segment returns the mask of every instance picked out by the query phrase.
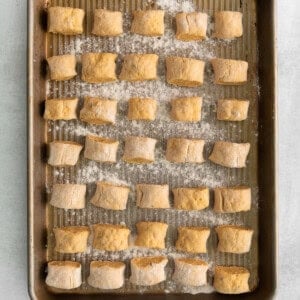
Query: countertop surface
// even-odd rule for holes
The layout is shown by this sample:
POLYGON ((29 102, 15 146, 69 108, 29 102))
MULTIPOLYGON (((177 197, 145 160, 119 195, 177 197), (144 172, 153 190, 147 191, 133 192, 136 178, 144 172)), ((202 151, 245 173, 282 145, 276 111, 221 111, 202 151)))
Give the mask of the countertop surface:
MULTIPOLYGON (((27 102, 26 95, 27 16, 27 0, 15 0, 7 1, 1 0, 0 21, 0 101, 1 105, 0 114, 0 167, 0 236, 2 241, 0 245, 0 299, 28 299, 27 284, 27 196, 26 192, 27 180, 26 173, 27 165, 26 106, 27 102)), ((278 0, 278 51, 279 91, 278 104, 279 134, 279 196, 278 203, 279 225, 279 279, 276 299, 300 299, 300 233, 297 220, 299 216, 300 208, 300 171, 300 124, 299 120, 300 114, 299 96, 300 92, 299 80, 300 76, 300 0, 278 0)))

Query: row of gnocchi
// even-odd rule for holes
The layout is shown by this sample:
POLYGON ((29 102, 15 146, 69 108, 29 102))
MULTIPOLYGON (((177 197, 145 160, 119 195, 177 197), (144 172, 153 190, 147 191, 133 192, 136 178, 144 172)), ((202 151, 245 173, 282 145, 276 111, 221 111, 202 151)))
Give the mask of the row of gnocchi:
MULTIPOLYGON (((129 54, 125 55, 120 74, 117 78, 116 69, 116 60, 118 55, 115 53, 103 53, 85 53, 81 55, 82 73, 81 79, 85 82, 90 83, 103 83, 116 82, 118 79, 131 82, 153 80, 158 80, 157 69, 159 56, 155 54, 129 54)), ((201 60, 192 58, 173 56, 166 57, 166 80, 169 84, 184 87, 195 87, 203 85, 204 79, 205 62, 201 60)), ((215 58, 211 60, 214 71, 215 79, 215 84, 226 85, 239 85, 247 82, 248 62, 241 60, 215 58)), ((77 75, 76 66, 76 56, 69 54, 64 55, 52 56, 47 59, 50 71, 50 79, 58 81, 70 80, 77 75)))
MULTIPOLYGON (((82 9, 67 7, 50 7, 48 11, 49 22, 48 27, 48 32, 66 35, 75 35, 84 33, 83 23, 85 11, 82 9)), ((193 12, 189 13, 181 12, 176 15, 176 38, 183 41, 199 41, 207 38, 208 14, 200 12, 193 12)), ((164 33, 164 16, 165 12, 162 10, 137 10, 133 12, 133 18, 131 28, 131 33, 147 36, 162 36, 164 33)), ((112 36, 118 36, 123 34, 123 22, 122 13, 118 11, 114 11, 103 9, 95 9, 94 14, 94 18, 92 34, 105 37, 112 36)), ((213 37, 224 39, 234 39, 243 35, 242 13, 234 11, 220 11, 215 13, 215 28, 213 37)))
MULTIPOLYGON (((249 211, 251 208, 251 188, 244 186, 237 186, 239 187, 214 188, 214 211, 218 213, 233 213, 249 211)), ((127 206, 128 198, 130 190, 130 186, 120 185, 100 180, 97 184, 96 190, 90 201, 94 206, 106 209, 115 210, 125 210, 127 206)), ((65 209, 84 209, 86 201, 86 185, 80 184, 54 184, 50 200, 50 204, 55 207, 65 209)), ((169 199, 170 197, 169 186, 166 184, 138 184, 135 186, 136 200, 136 204, 138 208, 155 209, 167 209, 171 207, 169 199)), ((209 189, 204 187, 180 187, 172 189, 174 204, 174 208, 180 210, 202 210, 208 207, 210 202, 209 189)))
MULTIPOLYGON (((98 97, 85 97, 83 107, 80 112, 80 119, 81 121, 96 125, 115 124, 117 112, 117 101, 98 97)), ((174 121, 189 122, 199 122, 201 119, 202 101, 202 97, 182 97, 171 100, 170 118, 174 121)), ((49 99, 45 101, 45 106, 44 119, 49 120, 68 120, 77 119, 77 110, 79 98, 61 98, 59 99, 49 99)), ((219 99, 217 106, 217 119, 225 121, 241 121, 246 120, 248 115, 249 101, 240 99, 219 99)), ((156 119, 157 105, 157 101, 151 98, 131 98, 128 102, 128 111, 127 116, 129 120, 135 120, 152 121, 156 119)))
MULTIPOLYGON (((167 161, 174 163, 202 163, 206 161, 203 156, 205 141, 198 139, 174 138, 169 138, 167 141, 166 152, 165 156, 167 161)), ((250 147, 250 143, 235 143, 224 141, 216 141, 212 151, 208 159, 214 163, 225 167, 234 168, 242 168, 246 167, 246 162, 250 147)), ((157 140, 152 138, 140 136, 129 136, 125 138, 124 154, 123 152, 122 160, 128 163, 141 164, 147 164, 155 162, 155 149, 157 140)), ((117 163, 117 154, 119 146, 119 141, 113 139, 91 135, 87 135, 85 141, 84 158, 98 162, 107 163, 117 163)), ((77 162, 83 146, 79 143, 68 141, 53 141, 48 144, 49 148, 49 153, 48 164, 52 166, 74 166, 77 162)))
MULTIPOLYGON (((91 226, 92 228, 92 246, 94 250, 107 251, 123 251, 129 249, 129 245, 130 229, 124 225, 106 224, 95 224, 91 226)), ((253 230, 245 226, 229 225, 222 225, 215 227, 218 239, 217 251, 225 253, 244 254, 250 251, 252 242, 253 230)), ((59 253, 73 254, 76 253, 84 253, 87 249, 88 239, 91 232, 89 226, 64 226, 66 227, 54 228, 53 230, 56 242, 54 250, 59 253)), ((210 227, 184 226, 177 227, 178 235, 175 244, 175 248, 177 251, 195 254, 207 253, 207 244, 210 234, 210 227)), ((141 221, 136 224, 137 234, 134 239, 133 246, 151 249, 166 249, 165 239, 167 235, 168 223, 141 221)))
MULTIPOLYGON (((164 256, 148 256, 144 257, 138 257, 131 259, 130 263, 131 273, 129 280, 131 284, 142 286, 152 286, 163 282, 167 279, 166 276, 165 268, 168 263, 168 258, 164 256)), ((126 266, 124 262, 118 261, 92 261, 90 264, 90 272, 87 281, 89 285, 95 288, 107 290, 118 289, 124 285, 125 275, 124 275, 126 266)), ((214 277, 213 286, 217 292, 227 294, 238 294, 250 292, 248 282, 250 275, 249 270, 243 267, 233 266, 216 266, 214 272, 214 277)), ((202 260, 194 258, 178 258, 174 260, 175 268, 171 279, 178 285, 188 287, 198 287, 207 285, 207 272, 209 267, 208 263, 202 260), (186 276, 186 274, 192 274, 192 276, 186 276)), ((52 261, 48 263, 48 272, 46 280, 46 284, 51 287, 62 289, 74 289, 80 287, 82 283, 81 270, 81 263, 72 261, 52 261)))
MULTIPOLYGON (((165 268, 168 263, 168 258, 164 256, 146 256, 144 257, 137 257, 130 260, 130 265, 131 275, 129 279, 131 284, 143 286, 152 286, 161 283, 167 279, 165 268)), ((90 271, 87 279, 87 283, 94 288, 107 290, 118 289, 124 285, 126 263, 119 261, 92 261, 90 264, 90 271)), ((231 266, 215 266, 213 285, 217 292, 227 294, 237 294, 249 292, 249 287, 248 282, 250 275, 249 270, 243 267, 231 266)), ((207 273, 209 266, 207 262, 196 258, 176 258, 174 261, 175 268, 171 279, 178 285, 188 287, 198 287, 207 285, 207 273)), ((68 290, 80 287, 82 283, 81 270, 81 263, 72 261, 52 261, 48 263, 48 273, 46 279, 46 284, 51 287, 68 290)))

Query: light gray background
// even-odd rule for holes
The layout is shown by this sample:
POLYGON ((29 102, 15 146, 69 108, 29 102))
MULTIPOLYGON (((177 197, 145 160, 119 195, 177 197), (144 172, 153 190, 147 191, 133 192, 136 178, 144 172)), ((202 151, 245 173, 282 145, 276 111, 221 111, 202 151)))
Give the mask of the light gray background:
MULTIPOLYGON (((26 66, 27 44, 26 36, 27 22, 27 0, 0 0, 0 137, 0 272, 0 299, 28 299, 27 288, 27 263, 26 184, 26 108, 26 66)), ((300 0, 278 0, 278 47, 279 95, 278 99, 279 131, 279 201, 278 205, 279 219, 279 285, 277 293, 277 299, 289 298, 289 300, 300 299, 300 236, 299 223, 300 201, 300 103, 299 97, 300 93, 300 0)))

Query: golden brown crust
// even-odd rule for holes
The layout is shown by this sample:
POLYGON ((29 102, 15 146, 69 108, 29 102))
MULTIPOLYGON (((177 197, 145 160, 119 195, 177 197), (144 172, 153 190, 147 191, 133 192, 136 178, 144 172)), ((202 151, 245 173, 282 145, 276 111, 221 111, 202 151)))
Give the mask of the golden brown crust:
POLYGON ((76 111, 79 99, 77 98, 61 98, 57 99, 49 99, 45 101, 45 104, 44 119, 49 120, 69 120, 76 119, 77 117, 76 111))
POLYGON ((248 115, 249 101, 245 100, 231 99, 220 99, 219 101, 218 99, 217 110, 217 118, 218 120, 231 121, 241 121, 246 120, 248 115))
POLYGON ((250 275, 250 273, 248 269, 242 267, 230 266, 215 266, 214 284, 214 288, 220 293, 227 294, 238 294, 245 293, 250 291, 249 287, 248 282, 250 275))
POLYGON ((166 58, 166 79, 169 84, 181 86, 186 87, 193 87, 202 86, 204 79, 204 72, 205 62, 201 61, 201 60, 183 57, 170 56, 166 58))
POLYGON ((138 10, 133 12, 133 19, 131 27, 131 32, 137 34, 149 36, 160 36, 164 34, 164 11, 162 10, 138 10))
POLYGON ((85 14, 83 9, 68 7, 62 7, 56 6, 48 8, 48 32, 57 33, 67 35, 75 35, 83 33, 83 22, 85 14))
POLYGON ((152 264, 158 264, 166 260, 166 257, 162 256, 149 256, 147 257, 138 257, 131 259, 131 263, 138 266, 138 267, 142 268, 146 268, 150 266, 152 266, 152 264))
POLYGON ((129 54, 124 56, 124 59, 121 71, 120 76, 119 75, 120 80, 132 81, 132 82, 136 81, 155 80, 157 79, 157 73, 158 55, 154 54, 129 54))
POLYGON ((165 239, 168 227, 169 226, 165 223, 157 222, 139 222, 136 224, 137 232, 137 237, 135 241, 135 245, 138 246, 150 248, 163 249, 165 248, 165 239))
POLYGON ((118 261, 92 261, 90 265, 90 268, 100 268, 106 266, 112 268, 118 268, 123 267, 126 265, 122 262, 118 261))
POLYGON ((130 98, 128 104, 128 119, 131 120, 142 120, 151 121, 155 119, 155 117, 157 109, 157 104, 156 100, 149 98, 130 98))
POLYGON ((104 9, 95 9, 94 12, 94 21, 93 25, 92 34, 99 36, 117 36, 122 34, 123 32, 123 26, 122 13, 118 11, 112 11, 104 9))
POLYGON ((172 190, 174 195, 174 207, 175 209, 184 210, 201 210, 207 208, 209 205, 209 190, 208 188, 200 187, 196 187, 194 188, 175 188, 172 190))
POLYGON ((131 231, 126 226, 109 224, 97 224, 93 226, 94 234, 93 247, 94 249, 110 251, 119 251, 124 250, 128 248, 128 238, 131 231))
POLYGON ((177 250, 186 252, 195 253, 205 253, 207 252, 207 248, 206 246, 207 240, 210 234, 210 229, 206 227, 194 227, 188 226, 186 227, 178 227, 178 238, 176 242, 175 246, 177 250))
POLYGON ((202 40, 206 38, 206 34, 207 28, 208 18, 207 14, 199 12, 194 12, 188 13, 183 12, 176 14, 176 28, 177 26, 176 34, 176 38, 180 40, 187 41, 197 41, 202 40))
POLYGON ((116 62, 117 54, 111 53, 86 53, 82 55, 82 80, 89 83, 98 83, 113 82, 117 80, 116 73, 116 62))

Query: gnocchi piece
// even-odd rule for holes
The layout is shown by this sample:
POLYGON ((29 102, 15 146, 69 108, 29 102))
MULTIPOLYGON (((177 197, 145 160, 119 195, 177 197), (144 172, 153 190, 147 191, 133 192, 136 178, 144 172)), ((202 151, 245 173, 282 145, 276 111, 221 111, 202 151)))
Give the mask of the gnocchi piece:
POLYGON ((48 164, 52 166, 75 166, 79 158, 80 153, 83 147, 82 145, 75 142, 69 141, 54 141, 49 143, 49 151, 48 164))
POLYGON ((47 58, 47 60, 50 72, 50 79, 53 80, 58 81, 62 81, 69 80, 73 78, 77 75, 76 68, 76 59, 75 55, 67 54, 65 55, 54 56, 47 58))
POLYGON ((217 118, 218 120, 231 121, 241 121, 246 120, 248 115, 249 101, 233 99, 220 99, 222 100, 218 100, 217 109, 217 118))
POLYGON ((129 228, 125 226, 121 225, 105 224, 97 224, 93 225, 94 235, 93 244, 93 248, 98 250, 113 251, 119 251, 124 250, 128 248, 128 239, 130 232, 129 228))
POLYGON ((150 121, 155 120, 156 113, 157 109, 157 104, 156 100, 149 98, 130 98, 128 104, 128 119, 131 120, 143 120, 150 121))
POLYGON ((115 140, 91 135, 87 135, 86 137, 85 144, 84 157, 88 159, 97 161, 98 162, 115 163, 117 160, 117 153, 119 142, 115 140))
POLYGON ((157 73, 158 55, 154 54, 129 54, 124 56, 124 60, 119 78, 122 80, 133 82, 138 81, 153 80, 157 80, 157 73))
POLYGON ((240 37, 243 35, 243 27, 242 20, 243 14, 239 12, 235 11, 220 11, 215 13, 215 28, 213 36, 217 38, 224 39, 232 39, 240 37))
POLYGON ((218 213, 235 213, 239 212, 248 211, 251 209, 251 188, 244 186, 236 186, 238 187, 224 188, 214 188, 214 211, 218 213))
POLYGON ((90 264, 90 272, 89 276, 87 280, 89 285, 95 288, 104 289, 117 289, 121 288, 124 284, 124 279, 125 265, 123 262, 115 261, 92 261, 90 264))
POLYGON ((191 122, 197 122, 201 120, 202 97, 185 97, 183 98, 179 98, 171 100, 171 119, 176 121, 191 122))
POLYGON ((92 34, 99 36, 117 36, 122 34, 123 32, 123 24, 122 13, 118 11, 112 11, 104 9, 95 9, 94 12, 94 22, 92 32, 92 34))
POLYGON ((177 28, 176 33, 176 37, 178 40, 189 41, 197 41, 201 40, 206 39, 207 26, 208 22, 208 18, 207 14, 199 12, 194 12, 188 13, 183 12, 176 14, 176 26, 177 28))
POLYGON ((227 167, 232 168, 241 168, 246 167, 246 162, 247 158, 250 148, 250 144, 248 143, 233 143, 224 141, 220 141, 215 143, 213 150, 210 156, 209 157, 210 160, 216 164, 227 167))
POLYGON ((88 123, 97 125, 110 124, 114 124, 116 119, 117 109, 117 101, 103 98, 89 97, 84 97, 84 105, 80 112, 80 120, 88 123))
POLYGON ((249 270, 243 267, 233 266, 216 266, 215 268, 214 281, 213 285, 217 292, 224 294, 237 294, 246 293, 250 291, 249 287, 248 282, 250 275, 249 270))
POLYGON ((81 253, 86 251, 87 247, 87 243, 90 231, 88 226, 68 226, 67 227, 55 228, 53 230, 55 236, 56 244, 55 248, 54 250, 60 253, 81 253))
POLYGON ((131 259, 130 266, 131 264, 131 271, 130 282, 136 285, 149 286, 155 285, 166 280, 165 267, 168 263, 168 259, 163 256, 149 256, 147 257, 138 257, 131 259))
POLYGON ((164 11, 162 10, 138 10, 133 12, 133 19, 131 27, 131 32, 136 34, 148 36, 162 36, 164 33, 164 11))
POLYGON ((177 250, 192 253, 207 253, 207 249, 206 245, 208 238, 210 234, 210 229, 206 227, 193 227, 189 226, 187 227, 178 227, 178 238, 176 242, 175 246, 177 250))
POLYGON ((59 208, 68 209, 81 209, 85 208, 86 185, 82 184, 54 184, 50 200, 50 204, 55 207, 59 208))
POLYGON ((185 87, 193 87, 202 86, 204 79, 204 74, 205 62, 197 59, 171 56, 166 58, 166 79, 169 84, 174 85, 185 87))
POLYGON ((155 158, 155 146, 157 141, 154 139, 146 137, 136 136, 129 136, 131 137, 126 137, 125 142, 125 147, 124 151, 123 160, 130 163, 150 163, 154 162, 155 158))
POLYGON ((96 206, 99 207, 106 209, 117 210, 125 210, 126 208, 129 192, 130 191, 129 187, 122 185, 118 185, 107 182, 102 181, 98 181, 100 182, 97 182, 97 188, 95 193, 91 200, 91 203, 96 206))
POLYGON ((168 226, 166 223, 156 222, 139 222, 136 224, 137 232, 137 237, 135 241, 135 245, 137 246, 151 248, 160 249, 164 249, 165 247, 165 240, 167 232, 168 226))
POLYGON ((141 208, 170 208, 169 199, 169 186, 165 184, 166 185, 148 184, 137 184, 136 187, 137 202, 137 206, 141 208))
POLYGON ((57 6, 48 8, 48 32, 61 34, 66 35, 73 35, 82 34, 84 30, 83 26, 83 22, 85 14, 85 12, 83 9, 67 7, 62 7, 57 6))
POLYGON ((205 142, 204 140, 193 139, 177 138, 169 138, 167 142, 166 159, 171 162, 178 163, 202 163, 205 161, 203 155, 203 150, 205 142))
POLYGON ((251 242, 253 234, 253 230, 245 227, 240 226, 228 225, 222 225, 224 226, 219 226, 215 228, 215 230, 218 236, 218 251, 222 252, 226 252, 238 254, 241 254, 249 252, 251 247, 251 242))
POLYGON ((79 262, 69 261, 52 261, 47 264, 48 267, 47 270, 46 284, 51 287, 70 290, 81 286, 82 282, 81 273, 81 265, 79 262))
POLYGON ((211 60, 212 66, 213 66, 214 74, 215 79, 214 80, 215 84, 224 85, 239 85, 247 83, 248 62, 240 60, 224 59, 217 58, 211 60))
POLYGON ((70 120, 77 119, 77 115, 76 111, 78 103, 78 98, 66 98, 62 99, 49 99, 45 101, 45 104, 44 119, 49 120, 70 120))
POLYGON ((116 73, 116 62, 117 54, 111 53, 86 53, 82 55, 82 80, 89 83, 104 83, 113 82, 117 80, 116 73))
POLYGON ((209 189, 207 188, 200 187, 196 187, 194 188, 176 188, 172 190, 174 195, 174 207, 175 209, 184 210, 202 210, 208 207, 209 205, 209 189))
POLYGON ((208 264, 204 261, 199 259, 191 258, 179 258, 174 260, 175 264, 175 269, 172 278, 176 283, 185 286, 189 286, 198 287, 207 284, 207 276, 208 264))

